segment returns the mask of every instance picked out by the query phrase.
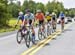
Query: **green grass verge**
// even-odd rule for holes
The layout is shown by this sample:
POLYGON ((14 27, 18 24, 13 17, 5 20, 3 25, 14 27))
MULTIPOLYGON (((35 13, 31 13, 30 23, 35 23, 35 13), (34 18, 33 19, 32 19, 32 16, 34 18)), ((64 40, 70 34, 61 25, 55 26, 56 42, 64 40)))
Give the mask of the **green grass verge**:
MULTIPOLYGON (((11 20, 9 20, 8 26, 1 26, 1 28, 0 28, 0 33, 3 33, 3 32, 10 32, 10 31, 13 31, 20 28, 20 27, 19 27, 21 23, 21 21, 19 22, 18 26, 15 28, 15 25, 17 21, 17 19, 14 18, 11 18, 11 20), (9 26, 9 27, 8 27, 9 26)), ((38 24, 38 21, 35 22, 34 26, 36 26, 36 24, 38 24)))
POLYGON ((19 27, 15 28, 15 25, 17 20, 13 18, 11 20, 9 20, 8 26, 1 26, 1 28, 0 28, 0 33, 3 33, 3 32, 10 32, 10 31, 13 31, 19 28, 19 27), (8 27, 8 26, 10 26, 8 27))

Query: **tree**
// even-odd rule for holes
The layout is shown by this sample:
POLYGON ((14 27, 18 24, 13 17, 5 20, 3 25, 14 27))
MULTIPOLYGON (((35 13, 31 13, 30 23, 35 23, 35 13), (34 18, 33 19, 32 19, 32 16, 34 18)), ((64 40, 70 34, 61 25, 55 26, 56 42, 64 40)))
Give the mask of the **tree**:
POLYGON ((22 10, 24 13, 27 8, 28 10, 28 1, 26 0, 24 0, 24 2, 22 6, 22 10))
POLYGON ((36 5, 34 1, 30 0, 29 1, 28 3, 30 4, 28 6, 32 13, 35 13, 36 5))
POLYGON ((20 12, 20 7, 16 4, 15 3, 11 3, 11 5, 10 3, 8 7, 9 11, 9 12, 12 16, 13 17, 17 17, 18 15, 19 10, 20 12))
POLYGON ((45 13, 45 8, 44 4, 40 3, 37 3, 36 6, 36 10, 41 9, 39 10, 43 10, 41 11, 45 13))
POLYGON ((36 5, 37 4, 33 1, 31 0, 27 1, 29 0, 25 0, 22 7, 23 12, 25 12, 26 9, 30 9, 32 13, 35 13, 36 5))
POLYGON ((0 23, 1 25, 5 25, 9 22, 6 22, 9 20, 8 16, 9 14, 7 9, 8 7, 8 5, 7 2, 8 4, 7 0, 0 0, 0 23))
POLYGON ((70 8, 72 9, 69 9, 69 13, 68 13, 70 17, 74 17, 75 15, 75 9, 74 8, 70 8))
POLYGON ((62 10, 64 13, 64 7, 62 3, 57 1, 57 2, 53 0, 52 2, 48 2, 48 4, 46 6, 47 9, 45 9, 51 13, 54 12, 58 15, 56 16, 59 16, 59 14, 62 10))

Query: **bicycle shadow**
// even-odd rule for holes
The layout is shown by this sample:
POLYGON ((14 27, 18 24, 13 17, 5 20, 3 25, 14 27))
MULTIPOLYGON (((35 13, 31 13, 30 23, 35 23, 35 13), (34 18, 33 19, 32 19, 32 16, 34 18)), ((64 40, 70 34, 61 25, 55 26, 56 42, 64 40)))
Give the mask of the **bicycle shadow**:
POLYGON ((62 31, 62 33, 63 33, 70 31, 74 31, 71 29, 64 29, 66 30, 62 31))

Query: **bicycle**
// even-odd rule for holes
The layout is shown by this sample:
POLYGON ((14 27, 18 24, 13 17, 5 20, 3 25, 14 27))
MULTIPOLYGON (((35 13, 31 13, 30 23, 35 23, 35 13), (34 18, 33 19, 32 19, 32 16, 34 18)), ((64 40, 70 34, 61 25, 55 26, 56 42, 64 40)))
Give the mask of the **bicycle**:
POLYGON ((46 38, 46 35, 45 30, 42 25, 39 25, 38 35, 38 39, 41 40, 46 38))
POLYGON ((21 29, 18 30, 17 35, 17 42, 20 44, 23 39, 24 38, 26 45, 29 49, 30 46, 30 41, 32 41, 33 45, 35 41, 35 38, 32 37, 32 31, 31 32, 30 26, 22 26, 21 29), (28 27, 28 29, 25 28, 28 27), (31 37, 33 38, 31 40, 31 37), (20 35, 20 36, 19 37, 19 35, 20 35), (20 39, 19 40, 19 38, 20 38, 20 39))
POLYGON ((52 23, 52 32, 55 32, 56 30, 56 21, 53 20, 52 23))
POLYGON ((51 35, 52 28, 51 23, 52 22, 48 22, 47 25, 47 36, 51 35))
POLYGON ((63 32, 64 28, 64 20, 61 20, 61 29, 63 32))

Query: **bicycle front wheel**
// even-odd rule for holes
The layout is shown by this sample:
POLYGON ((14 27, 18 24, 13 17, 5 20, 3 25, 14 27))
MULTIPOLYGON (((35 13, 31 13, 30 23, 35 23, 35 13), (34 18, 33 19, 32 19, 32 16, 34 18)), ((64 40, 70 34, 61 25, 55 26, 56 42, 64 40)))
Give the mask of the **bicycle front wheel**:
POLYGON ((28 33, 27 36, 26 34, 24 38, 25 40, 26 45, 29 49, 30 45, 30 35, 28 33))
POLYGON ((50 29, 48 25, 47 27, 47 36, 51 35, 50 34, 50 29))
POLYGON ((42 33, 39 29, 38 34, 38 39, 41 40, 42 40, 42 33))

